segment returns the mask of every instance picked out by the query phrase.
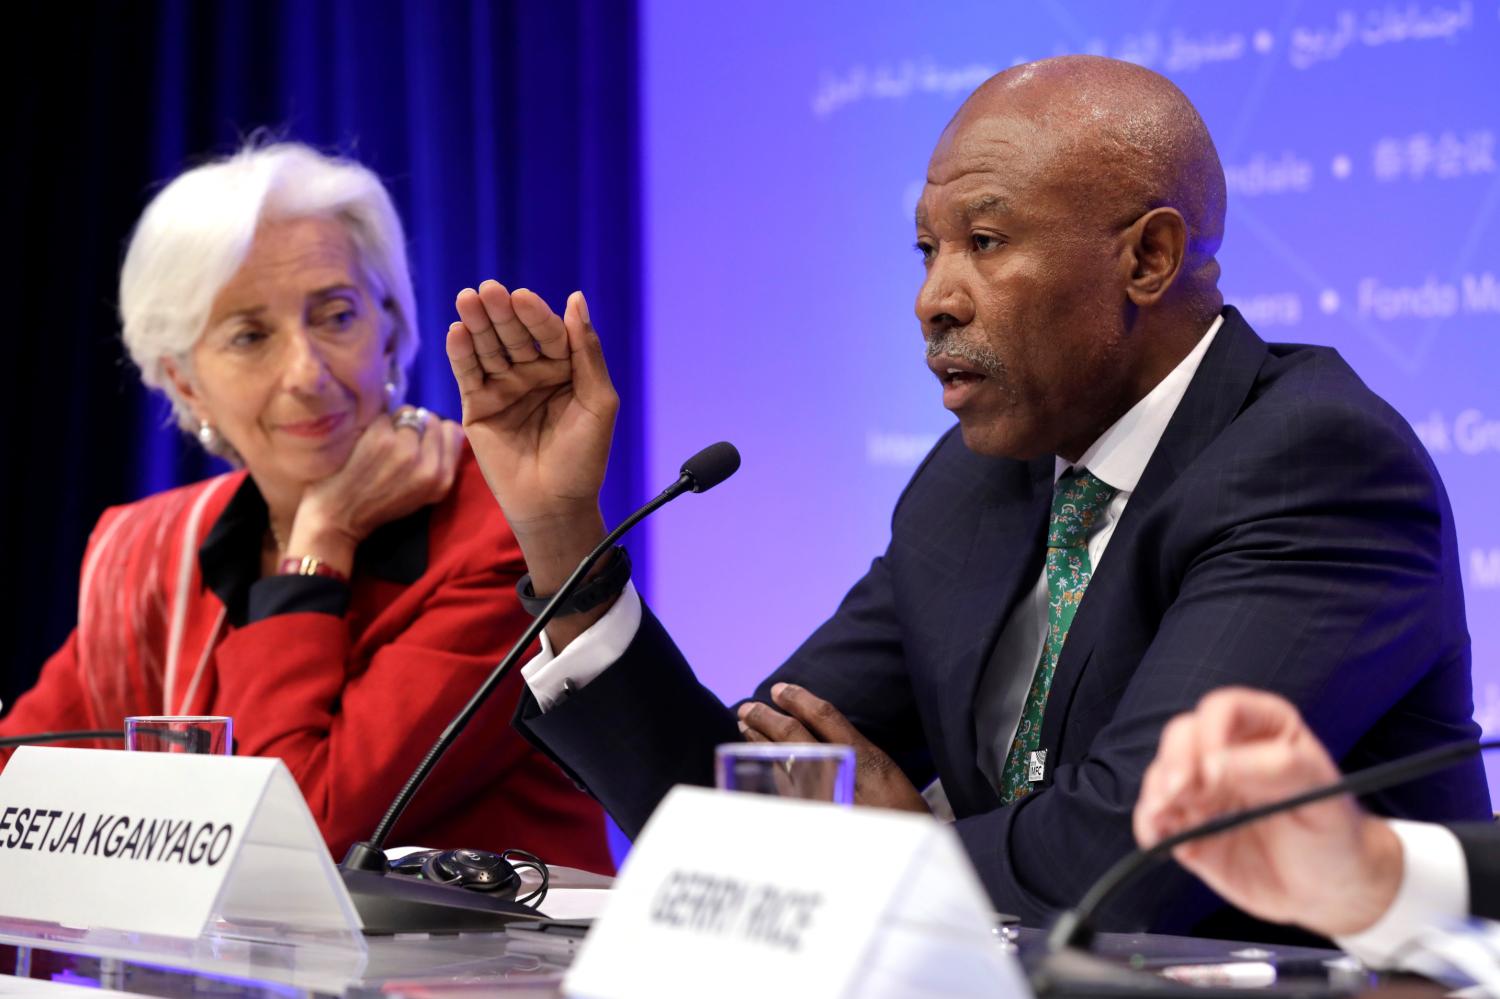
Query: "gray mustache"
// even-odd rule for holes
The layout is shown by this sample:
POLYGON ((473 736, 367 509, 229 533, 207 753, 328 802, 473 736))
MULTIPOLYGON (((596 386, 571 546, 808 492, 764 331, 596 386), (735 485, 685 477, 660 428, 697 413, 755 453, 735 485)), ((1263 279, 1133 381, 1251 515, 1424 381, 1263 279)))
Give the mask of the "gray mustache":
POLYGON ((927 336, 925 356, 929 359, 943 355, 959 360, 978 368, 990 376, 998 376, 1004 372, 1004 363, 996 353, 987 345, 963 338, 961 328, 949 328, 927 336))

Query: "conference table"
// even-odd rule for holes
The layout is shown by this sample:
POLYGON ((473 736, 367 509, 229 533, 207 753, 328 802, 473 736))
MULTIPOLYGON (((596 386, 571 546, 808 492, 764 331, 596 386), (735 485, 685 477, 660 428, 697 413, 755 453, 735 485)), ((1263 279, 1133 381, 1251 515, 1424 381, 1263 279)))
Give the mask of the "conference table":
MULTIPOLYGON (((0 944, 0 997, 34 996, 38 999, 99 999, 103 995, 245 999, 334 996, 362 999, 403 996, 412 999, 476 999, 493 995, 517 999, 554 999, 565 995, 561 985, 571 957, 566 949, 543 949, 499 933, 413 939, 372 939, 367 967, 355 973, 328 975, 285 966, 272 953, 262 954, 250 967, 198 967, 161 963, 156 959, 101 955, 57 945, 46 947, 0 944)), ((1234 995, 1261 994, 1283 998, 1378 995, 1384 999, 1440 996, 1447 990, 1423 980, 1348 972, 1316 974, 1303 970, 1264 988, 1235 990, 1234 995)), ((1243 950, 1246 945, 1168 936, 1102 934, 1095 947, 1124 966, 1223 960, 1229 950, 1243 950)), ((1126 986, 1076 984, 1048 993, 1060 997, 1146 995, 1152 993, 1126 986)), ((1278 956, 1298 961, 1311 957, 1336 959, 1335 953, 1278 947, 1278 956)), ((1038 953, 1041 931, 1022 931, 1020 954, 1038 953)), ((1161 995, 1217 991, 1162 982, 1161 995)), ((704 996, 713 995, 712 983, 705 983, 704 996)))
MULTIPOLYGON (((209 955, 178 956, 93 945, 61 935, 39 941, 33 933, 0 919, 0 998, 97 999, 116 996, 209 997, 216 999, 292 999, 298 997, 334 996, 349 999, 476 999, 489 995, 518 999, 564 997, 562 982, 578 945, 577 939, 525 933, 469 933, 450 936, 415 935, 368 938, 368 953, 356 961, 309 960, 307 954, 260 943, 238 948, 226 946, 209 955)), ((1269 987, 1234 989, 1232 994, 1308 997, 1348 996, 1377 993, 1385 999, 1441 996, 1442 987, 1415 979, 1374 975, 1333 951, 1276 945, 1250 944, 1159 935, 1105 933, 1097 936, 1092 950, 1113 969, 1132 969, 1140 976, 1168 965, 1209 965, 1224 962, 1268 961, 1285 969, 1269 987)), ((1106 975, 1103 979, 1070 981, 1048 992, 1057 997, 1188 994, 1205 990, 1158 979, 1155 990, 1143 976, 1128 982, 1106 975)), ((597 875, 557 867, 553 873, 553 900, 577 910, 580 896, 596 896, 610 881, 597 875)), ((1044 957, 1043 931, 1024 928, 997 936, 996 947, 1012 948, 1029 971, 1044 957)), ((713 996, 712 983, 704 983, 704 996, 713 996)))

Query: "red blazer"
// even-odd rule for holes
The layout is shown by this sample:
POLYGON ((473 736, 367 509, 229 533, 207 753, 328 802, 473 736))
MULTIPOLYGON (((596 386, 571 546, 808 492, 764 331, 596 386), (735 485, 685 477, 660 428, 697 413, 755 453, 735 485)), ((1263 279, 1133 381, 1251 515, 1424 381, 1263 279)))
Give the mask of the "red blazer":
MULTIPOLYGON (((233 716, 237 754, 281 757, 298 782, 336 860, 354 840, 366 837, 422 756, 529 622, 513 589, 524 568, 521 552, 467 450, 447 499, 376 533, 360 547, 343 614, 293 610, 254 619, 227 603, 203 578, 227 507, 265 509, 244 472, 231 473, 105 511, 91 537, 81 574, 79 625, 0 724, 0 736, 73 728, 119 728, 127 714, 209 714, 233 716), (376 546, 386 549, 383 559, 365 557, 376 546)), ((516 669, 451 748, 394 829, 389 843, 441 847, 522 848, 550 862, 602 872, 612 871, 601 808, 509 726, 524 682, 516 669)))

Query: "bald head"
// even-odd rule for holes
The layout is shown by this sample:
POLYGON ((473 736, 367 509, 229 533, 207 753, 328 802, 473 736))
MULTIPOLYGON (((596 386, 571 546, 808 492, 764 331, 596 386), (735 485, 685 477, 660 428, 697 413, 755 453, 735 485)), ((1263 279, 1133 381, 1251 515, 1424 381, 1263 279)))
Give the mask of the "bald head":
POLYGON ((1021 65, 993 76, 969 96, 945 130, 945 139, 956 130, 995 114, 1028 122, 1034 127, 1039 171, 1055 185, 1070 188, 1080 208, 1114 224, 1127 221, 1155 208, 1168 207, 1180 212, 1188 228, 1188 253, 1183 279, 1215 286, 1218 273, 1213 261, 1223 238, 1226 194, 1224 172, 1208 130, 1187 96, 1165 77, 1135 64, 1097 56, 1061 56, 1021 65))

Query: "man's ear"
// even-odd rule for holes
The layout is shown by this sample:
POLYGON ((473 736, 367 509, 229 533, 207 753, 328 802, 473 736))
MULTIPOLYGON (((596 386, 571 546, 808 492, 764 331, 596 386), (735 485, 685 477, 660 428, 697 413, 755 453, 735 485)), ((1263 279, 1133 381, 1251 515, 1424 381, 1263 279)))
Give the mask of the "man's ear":
POLYGON ((196 419, 202 422, 213 422, 199 392, 186 371, 172 358, 165 358, 163 362, 163 370, 179 396, 185 401, 196 419))
POLYGON ((1136 307, 1152 307, 1163 298, 1174 282, 1182 267, 1186 254, 1188 234, 1185 221, 1177 209, 1162 207, 1147 212, 1128 228, 1125 235, 1127 260, 1130 268, 1125 292, 1136 307))

